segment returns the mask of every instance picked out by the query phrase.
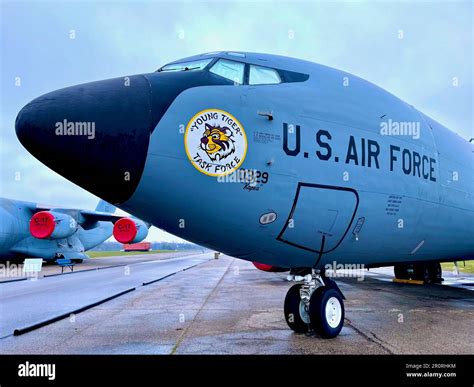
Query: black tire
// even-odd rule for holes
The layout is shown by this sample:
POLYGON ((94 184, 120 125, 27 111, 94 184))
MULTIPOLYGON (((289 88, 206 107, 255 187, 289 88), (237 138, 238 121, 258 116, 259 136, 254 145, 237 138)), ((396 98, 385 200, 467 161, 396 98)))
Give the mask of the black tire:
POLYGON ((313 294, 310 301, 309 313, 312 329, 319 335, 324 338, 334 338, 339 334, 344 324, 344 306, 343 299, 339 291, 333 288, 323 287, 319 287, 313 294), (340 317, 339 322, 336 318, 333 324, 330 324, 326 311, 326 307, 329 301, 332 303, 338 302, 340 307, 338 316, 340 317), (337 325, 332 325, 337 322, 337 325))
POLYGON ((79 264, 83 263, 83 259, 73 259, 72 262, 78 264, 79 264))
POLYGON ((300 292, 301 284, 295 284, 289 289, 285 298, 284 305, 284 309, 285 319, 289 327, 294 331, 298 333, 307 333, 309 326, 309 315, 306 320, 306 323, 303 319, 300 312, 301 303, 300 292))
POLYGON ((429 265, 421 263, 419 264, 414 264, 413 272, 414 270, 413 279, 416 280, 422 281, 426 284, 432 283, 431 282, 431 274, 429 265))
POLYGON ((442 283, 443 279, 442 278, 442 270, 441 265, 438 261, 429 265, 429 271, 430 279, 432 283, 442 283))
POLYGON ((397 264, 394 266, 394 270, 395 278, 400 279, 406 280, 409 279, 408 266, 409 265, 403 264, 397 264))

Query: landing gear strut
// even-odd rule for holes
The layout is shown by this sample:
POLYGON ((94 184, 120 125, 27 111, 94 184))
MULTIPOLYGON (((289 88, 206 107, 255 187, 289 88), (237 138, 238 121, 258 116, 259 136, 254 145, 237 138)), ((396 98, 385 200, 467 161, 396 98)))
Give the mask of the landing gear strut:
POLYGON ((311 274, 306 275, 303 282, 292 286, 289 290, 286 296, 284 306, 285 319, 289 327, 297 333, 310 333, 314 331, 323 338, 334 338, 339 334, 343 326, 344 320, 344 305, 343 301, 344 297, 334 281, 313 270, 311 274))

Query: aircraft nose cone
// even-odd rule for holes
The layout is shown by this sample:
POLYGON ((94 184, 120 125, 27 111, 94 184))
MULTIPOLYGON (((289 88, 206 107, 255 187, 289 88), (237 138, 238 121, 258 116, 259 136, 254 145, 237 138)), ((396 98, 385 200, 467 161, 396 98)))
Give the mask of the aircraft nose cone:
POLYGON ((118 203, 126 201, 133 193, 140 180, 146 159, 152 125, 151 89, 148 80, 141 75, 83 84, 55 91, 44 95, 27 104, 18 114, 15 126, 18 139, 29 152, 46 165, 66 178, 109 202, 118 203))

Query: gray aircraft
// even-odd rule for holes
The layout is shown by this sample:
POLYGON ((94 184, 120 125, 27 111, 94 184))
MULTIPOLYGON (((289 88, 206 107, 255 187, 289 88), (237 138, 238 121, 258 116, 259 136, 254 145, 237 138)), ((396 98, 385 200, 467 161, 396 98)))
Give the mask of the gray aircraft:
POLYGON ((59 258, 65 258, 79 263, 88 258, 86 251, 102 243, 113 235, 118 242, 125 243, 136 243, 146 238, 148 231, 147 225, 139 219, 114 215, 116 208, 108 203, 100 201, 95 211, 44 206, 29 202, 0 198, 0 261, 18 261, 28 257, 42 258, 47 261, 54 261, 59 258))
POLYGON ((290 288, 284 303, 285 317, 290 328, 297 332, 315 331, 324 337, 336 337, 344 322, 343 296, 334 281, 325 274, 329 266, 355 264, 367 267, 395 265, 397 276, 441 281, 440 262, 474 259, 474 164, 473 145, 437 122, 383 89, 346 72, 302 60, 265 54, 236 52, 217 52, 190 57, 165 65, 155 72, 88 83, 51 92, 32 101, 19 112, 16 122, 16 134, 25 148, 46 165, 73 182, 104 199, 175 235, 241 259, 304 272, 304 280, 290 288))

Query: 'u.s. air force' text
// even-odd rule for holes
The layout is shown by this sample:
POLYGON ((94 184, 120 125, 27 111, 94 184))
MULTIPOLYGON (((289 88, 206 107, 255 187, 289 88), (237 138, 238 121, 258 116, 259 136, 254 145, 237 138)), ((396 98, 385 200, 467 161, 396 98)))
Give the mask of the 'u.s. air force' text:
MULTIPOLYGON (((342 162, 346 164, 370 168, 381 169, 380 157, 382 150, 380 145, 377 141, 370 139, 360 138, 350 135, 347 144, 346 151, 340 156, 334 154, 331 144, 333 137, 329 131, 321 129, 316 132, 315 141, 318 148, 315 154, 319 160, 326 161, 342 162)), ((436 182, 436 160, 431 157, 412 150, 395 145, 388 145, 388 149, 383 151, 389 151, 389 164, 387 167, 390 171, 401 170, 405 175, 409 175, 434 182, 436 182)), ((301 130, 299 125, 292 126, 290 131, 289 129, 290 125, 283 123, 283 150, 289 156, 297 156, 302 154, 302 157, 307 158, 314 154, 306 151, 301 152, 301 130), (292 146, 288 145, 291 140, 292 146)))

